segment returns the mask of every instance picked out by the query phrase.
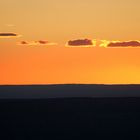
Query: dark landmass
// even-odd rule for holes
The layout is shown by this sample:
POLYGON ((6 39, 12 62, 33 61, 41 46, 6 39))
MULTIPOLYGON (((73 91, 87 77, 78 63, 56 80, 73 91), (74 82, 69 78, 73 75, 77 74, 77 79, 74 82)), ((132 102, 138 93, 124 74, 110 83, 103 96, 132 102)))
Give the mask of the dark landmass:
POLYGON ((33 140, 50 140, 54 139, 61 140, 63 139, 67 140, 80 139, 90 139, 94 140, 105 139, 117 140, 122 139, 140 139, 140 133, 139 135, 140 125, 140 99, 139 95, 140 87, 139 85, 122 86, 84 85, 61 85, 59 86, 53 85, 51 86, 1 86, 0 89, 0 136, 5 140, 24 140, 28 139, 33 140), (11 98, 6 98, 6 95, 11 98), (37 95, 41 93, 41 96, 37 95), (73 98, 72 96, 76 94, 73 98), (49 95, 53 94, 53 96, 49 95), (103 96, 99 96, 99 94, 103 96))
POLYGON ((140 97, 140 85, 87 85, 73 84, 69 85, 65 84, 67 85, 21 85, 9 86, 11 85, 0 86, 0 99, 7 98, 17 99, 22 98, 20 99, 26 98, 24 99, 34 98, 38 98, 36 99, 43 98, 54 98, 73 97, 140 97))

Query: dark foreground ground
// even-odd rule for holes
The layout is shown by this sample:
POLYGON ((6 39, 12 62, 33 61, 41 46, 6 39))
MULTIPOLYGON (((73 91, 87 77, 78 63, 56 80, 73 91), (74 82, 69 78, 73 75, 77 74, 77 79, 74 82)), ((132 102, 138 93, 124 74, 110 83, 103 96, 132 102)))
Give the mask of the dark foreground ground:
POLYGON ((51 140, 55 138, 59 140, 63 139, 67 140, 72 139, 70 140, 76 139, 78 140, 82 138, 86 140, 90 139, 94 140, 103 139, 113 139, 111 140, 118 139, 140 139, 140 98, 133 97, 101 98, 77 98, 73 98, 35 99, 0 99, 0 136, 2 140, 7 140, 7 139, 11 140, 15 139, 22 140, 30 139, 31 140, 47 140, 47 139, 51 140))
POLYGON ((118 139, 116 140, 125 139, 132 139, 130 140, 140 139, 140 85, 76 85, 35 85, 33 86, 0 86, 0 140, 24 140, 28 139, 33 140, 50 140, 55 139, 60 140, 65 139, 65 140, 82 139, 89 140, 87 139, 96 140, 112 139, 110 140, 118 139))

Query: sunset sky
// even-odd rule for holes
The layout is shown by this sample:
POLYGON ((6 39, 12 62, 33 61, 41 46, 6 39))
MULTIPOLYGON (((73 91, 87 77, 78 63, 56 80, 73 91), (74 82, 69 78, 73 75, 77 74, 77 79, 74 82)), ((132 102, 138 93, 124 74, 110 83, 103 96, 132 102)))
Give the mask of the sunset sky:
POLYGON ((56 84, 71 83, 94 84, 140 84, 140 7, 140 0, 0 0, 0 16, 1 20, 0 25, 0 85, 15 84, 56 84))

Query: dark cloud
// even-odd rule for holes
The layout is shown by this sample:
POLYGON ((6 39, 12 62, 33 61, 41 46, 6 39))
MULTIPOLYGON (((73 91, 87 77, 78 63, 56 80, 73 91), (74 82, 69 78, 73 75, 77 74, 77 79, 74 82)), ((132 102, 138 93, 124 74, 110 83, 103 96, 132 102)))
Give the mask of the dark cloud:
POLYGON ((110 42, 108 45, 108 47, 140 47, 140 42, 138 41, 127 41, 123 42, 119 41, 117 42, 110 42))
POLYGON ((0 38, 8 38, 15 37, 19 37, 19 35, 15 33, 0 33, 0 38))
POLYGON ((85 46, 94 45, 92 41, 93 40, 87 39, 77 39, 79 40, 74 40, 70 41, 72 40, 68 41, 68 46, 85 46))
POLYGON ((21 41, 20 44, 23 45, 28 45, 28 42, 24 41, 21 41))
POLYGON ((40 40, 37 42, 40 44, 45 44, 43 45, 50 43, 48 41, 40 40))
POLYGON ((49 42, 44 40, 40 40, 38 41, 29 41, 31 42, 26 41, 22 41, 17 44, 20 45, 26 45, 31 46, 44 45, 51 45, 49 46, 53 45, 57 45, 57 43, 49 42))

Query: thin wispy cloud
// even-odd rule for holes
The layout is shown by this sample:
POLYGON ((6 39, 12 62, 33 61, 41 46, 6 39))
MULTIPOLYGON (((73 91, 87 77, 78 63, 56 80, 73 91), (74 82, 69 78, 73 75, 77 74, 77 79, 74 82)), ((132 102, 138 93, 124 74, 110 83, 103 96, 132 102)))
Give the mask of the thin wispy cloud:
POLYGON ((15 27, 15 25, 13 24, 6 24, 7 27, 15 27))

